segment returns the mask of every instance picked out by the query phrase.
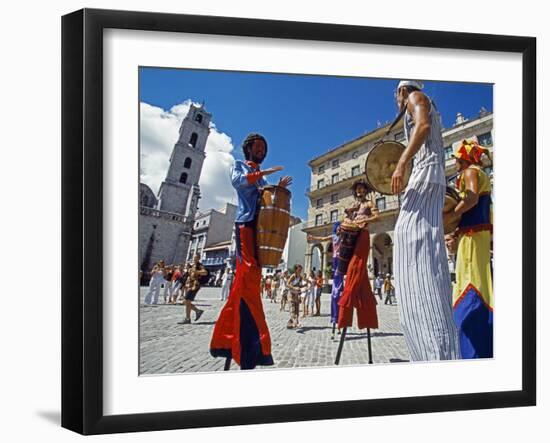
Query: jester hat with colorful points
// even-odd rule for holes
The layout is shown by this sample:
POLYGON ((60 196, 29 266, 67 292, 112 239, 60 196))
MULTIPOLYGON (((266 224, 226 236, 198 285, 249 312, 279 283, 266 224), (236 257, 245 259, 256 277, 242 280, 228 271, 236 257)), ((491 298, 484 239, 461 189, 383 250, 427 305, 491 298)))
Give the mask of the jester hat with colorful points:
POLYGON ((488 150, 478 144, 477 140, 472 139, 468 140, 463 140, 460 146, 455 150, 454 157, 472 164, 481 164, 481 158, 483 154, 488 154, 488 150))

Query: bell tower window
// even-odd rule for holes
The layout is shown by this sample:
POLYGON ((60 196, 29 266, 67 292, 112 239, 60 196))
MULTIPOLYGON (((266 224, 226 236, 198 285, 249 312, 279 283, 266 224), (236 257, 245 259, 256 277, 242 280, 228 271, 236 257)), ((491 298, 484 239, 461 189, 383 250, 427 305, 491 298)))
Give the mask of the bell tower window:
POLYGON ((189 143, 194 149, 196 146, 197 141, 198 137, 198 134, 193 132, 190 138, 189 143))
POLYGON ((184 162, 184 168, 185 168, 189 169, 191 167, 192 159, 189 157, 187 157, 184 162))
POLYGON ((197 114, 195 117, 195 121, 199 122, 197 123, 202 123, 203 118, 202 114, 197 114))
POLYGON ((179 182, 185 184, 187 182, 188 174, 184 172, 180 175, 180 177, 179 182))

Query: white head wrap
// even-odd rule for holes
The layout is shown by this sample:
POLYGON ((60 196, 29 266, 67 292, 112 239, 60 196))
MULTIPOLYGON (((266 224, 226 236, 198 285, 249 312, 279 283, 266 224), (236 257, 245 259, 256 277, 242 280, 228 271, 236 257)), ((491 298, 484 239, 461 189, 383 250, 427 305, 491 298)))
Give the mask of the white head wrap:
POLYGON ((402 87, 407 86, 411 86, 416 88, 420 90, 422 90, 424 86, 421 82, 413 80, 403 80, 399 82, 397 89, 398 90, 402 87))

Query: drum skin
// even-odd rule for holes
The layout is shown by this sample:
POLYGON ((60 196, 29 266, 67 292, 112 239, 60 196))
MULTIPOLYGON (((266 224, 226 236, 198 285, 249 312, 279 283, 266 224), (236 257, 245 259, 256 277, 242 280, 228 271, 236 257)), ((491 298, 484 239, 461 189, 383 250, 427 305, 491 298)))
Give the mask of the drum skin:
POLYGON ((257 255, 260 267, 278 267, 287 238, 290 221, 290 199, 291 195, 290 191, 283 187, 270 185, 262 188, 260 195, 258 207, 259 207, 256 226, 256 233, 257 255))
MULTIPOLYGON (((405 149, 404 145, 396 141, 383 141, 376 144, 367 154, 365 162, 365 170, 366 180, 372 189, 381 194, 392 195, 391 183, 391 179, 401 155, 405 149)), ((413 167, 410 163, 406 168, 403 186, 406 187, 413 167)))
POLYGON ((340 227, 340 239, 341 241, 339 249, 338 264, 337 268, 339 273, 345 275, 347 271, 349 263, 353 255, 356 243, 361 230, 360 228, 354 225, 346 224, 342 224, 340 227))
MULTIPOLYGON (((457 206, 460 201, 460 197, 458 193, 453 187, 447 186, 446 189, 443 211, 444 214, 453 210, 457 206)), ((444 233, 449 234, 453 232, 457 228, 461 218, 462 217, 458 216, 450 220, 444 225, 444 233)))

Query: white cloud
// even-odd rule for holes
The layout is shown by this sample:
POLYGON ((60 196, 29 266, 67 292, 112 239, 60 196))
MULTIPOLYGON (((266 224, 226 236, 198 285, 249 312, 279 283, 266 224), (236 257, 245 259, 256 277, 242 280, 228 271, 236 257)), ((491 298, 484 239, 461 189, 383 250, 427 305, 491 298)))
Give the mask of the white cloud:
MULTIPOLYGON (((168 112, 158 107, 142 102, 140 107, 141 115, 141 125, 140 180, 149 186, 156 194, 166 175, 172 150, 177 140, 181 123, 187 114, 191 104, 190 99, 182 103, 174 106, 168 112)), ((220 209, 228 202, 236 203, 236 194, 230 182, 229 175, 230 168, 234 161, 232 153, 234 148, 231 138, 226 134, 217 130, 215 124, 211 123, 211 129, 205 149, 206 155, 199 183, 201 190, 201 198, 199 202, 199 207, 202 212, 211 208, 220 209)))

